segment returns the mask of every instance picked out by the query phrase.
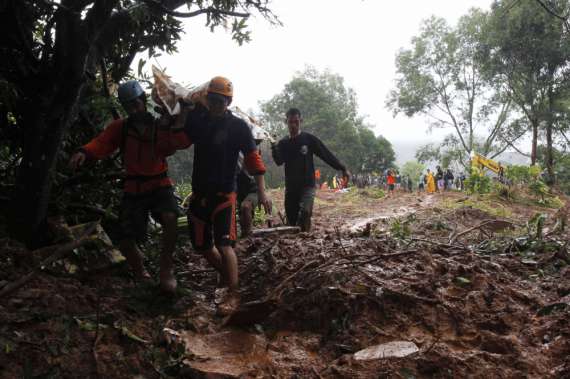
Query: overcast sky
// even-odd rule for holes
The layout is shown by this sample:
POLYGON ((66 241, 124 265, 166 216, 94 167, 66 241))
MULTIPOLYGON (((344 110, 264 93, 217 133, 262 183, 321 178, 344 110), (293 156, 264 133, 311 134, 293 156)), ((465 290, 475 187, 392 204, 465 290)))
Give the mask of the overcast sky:
POLYGON ((419 118, 409 119, 404 116, 393 118, 391 112, 384 107, 386 96, 394 84, 395 73, 394 56, 401 47, 409 47, 411 38, 418 33, 421 21, 432 15, 443 17, 453 24, 472 7, 489 8, 492 0, 401 0, 394 2, 375 0, 273 0, 270 7, 283 23, 282 27, 272 26, 260 16, 251 17, 248 22, 252 35, 252 41, 241 46, 232 40, 230 33, 220 29, 213 33, 204 27, 205 18, 193 18, 185 21, 185 34, 178 44, 179 54, 159 57, 158 62, 177 82, 200 84, 219 74, 231 79, 235 87, 234 104, 244 109, 259 110, 258 103, 269 99, 283 90, 285 84, 290 81, 295 73, 304 69, 306 65, 311 65, 322 71, 327 69, 344 77, 346 86, 353 88, 357 92, 360 114, 366 116, 366 121, 375 126, 374 133, 386 136, 395 146, 412 145, 416 146, 427 141, 440 139, 443 133, 427 134, 426 120, 419 118))

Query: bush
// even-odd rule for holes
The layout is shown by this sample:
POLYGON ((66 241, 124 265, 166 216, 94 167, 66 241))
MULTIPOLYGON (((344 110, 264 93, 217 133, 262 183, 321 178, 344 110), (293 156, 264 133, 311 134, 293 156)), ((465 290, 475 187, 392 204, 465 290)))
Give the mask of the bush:
POLYGON ((471 193, 475 193, 482 194, 489 193, 491 189, 491 179, 485 175, 482 171, 476 168, 472 168, 470 175, 465 181, 465 187, 467 192, 471 193))
POLYGON ((516 190, 508 186, 501 183, 495 182, 493 185, 493 192, 498 198, 509 201, 514 201, 516 198, 516 190))
POLYGON ((549 194, 549 188, 542 180, 538 179, 537 180, 533 180, 529 185, 528 187, 532 195, 536 197, 538 202, 541 204, 545 204, 546 202, 545 198, 550 195, 549 194))
POLYGON ((529 166, 517 165, 511 165, 506 168, 505 174, 507 178, 511 183, 516 184, 520 184, 529 183, 531 179, 531 175, 530 173, 529 166))
POLYGON ((376 199, 379 199, 385 197, 385 193, 384 190, 378 187, 370 187, 368 188, 363 190, 362 189, 360 193, 365 196, 376 199))

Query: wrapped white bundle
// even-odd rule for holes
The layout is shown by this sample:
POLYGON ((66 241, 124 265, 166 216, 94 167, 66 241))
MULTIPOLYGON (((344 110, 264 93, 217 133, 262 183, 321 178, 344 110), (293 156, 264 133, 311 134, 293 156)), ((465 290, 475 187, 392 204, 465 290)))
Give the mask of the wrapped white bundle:
POLYGON ((170 115, 176 115, 180 113, 180 106, 178 100, 182 99, 188 102, 199 103, 207 107, 206 95, 209 82, 203 83, 204 84, 189 89, 178 83, 172 81, 169 76, 153 65, 152 70, 154 78, 154 85, 152 93, 153 99, 159 105, 164 106, 170 115))
POLYGON ((272 136, 265 130, 261 127, 259 122, 254 118, 243 111, 237 106, 230 107, 230 109, 235 116, 240 118, 246 122, 250 128, 252 132, 254 139, 259 140, 268 140, 273 143, 275 142, 272 136))
MULTIPOLYGON (((204 83, 198 87, 187 88, 176 82, 172 81, 170 77, 153 65, 152 70, 154 78, 154 84, 152 92, 152 99, 159 105, 164 107, 170 115, 178 115, 180 112, 179 98, 187 102, 200 103, 207 108, 207 94, 209 82, 204 83)), ((261 127, 259 122, 236 106, 229 108, 235 116, 240 118, 245 121, 250 128, 255 139, 260 140, 268 140, 273 143, 274 141, 270 134, 261 127)))

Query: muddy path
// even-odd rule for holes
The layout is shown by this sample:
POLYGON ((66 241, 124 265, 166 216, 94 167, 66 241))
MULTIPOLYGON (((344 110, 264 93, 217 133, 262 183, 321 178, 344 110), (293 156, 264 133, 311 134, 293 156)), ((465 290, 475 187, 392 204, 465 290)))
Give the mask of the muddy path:
MULTIPOLYGON (((226 320, 215 317, 217 275, 182 240, 177 258, 177 275, 181 289, 175 298, 164 299, 154 287, 133 282, 123 267, 82 275, 52 272, 43 274, 8 299, 0 299, 0 377, 57 377, 146 378, 173 377, 378 378, 455 378, 459 377, 550 378, 570 377, 570 272, 565 244, 569 234, 546 236, 541 243, 529 238, 515 242, 513 235, 522 235, 529 207, 513 208, 506 218, 467 205, 465 194, 432 195, 400 194, 391 198, 376 199, 368 193, 346 193, 319 192, 315 206, 314 227, 311 233, 244 239, 238 245, 243 306, 238 315, 226 320), (378 357, 369 356, 387 346, 378 357)), ((27 270, 3 259, 0 269, 2 277, 12 280, 27 270)), ((3 255, 12 256, 19 247, 8 241, 2 241, 3 255)), ((545 229, 554 230, 554 211, 545 209, 545 229)), ((276 207, 282 209, 282 193, 273 192, 276 207)))

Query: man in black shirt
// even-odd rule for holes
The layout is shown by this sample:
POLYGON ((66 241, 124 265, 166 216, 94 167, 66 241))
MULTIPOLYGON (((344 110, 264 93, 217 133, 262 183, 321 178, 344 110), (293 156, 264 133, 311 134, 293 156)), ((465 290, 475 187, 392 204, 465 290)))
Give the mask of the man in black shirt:
POLYGON ((303 231, 309 231, 311 226, 311 218, 315 192, 315 185, 313 153, 332 167, 342 172, 345 178, 350 179, 350 173, 347 169, 326 147, 315 135, 300 131, 302 120, 300 109, 292 108, 286 112, 286 120, 289 131, 289 136, 272 145, 272 155, 275 162, 278 166, 285 164, 285 210, 289 225, 299 225, 303 231))
POLYGON ((192 244, 221 275, 223 283, 228 286, 228 291, 218 306, 218 314, 224 316, 231 314, 239 306, 238 271, 237 257, 233 249, 237 237, 235 221, 236 205, 236 181, 238 158, 240 151, 244 157, 244 165, 256 183, 258 200, 269 214, 270 202, 265 193, 263 176, 265 168, 250 129, 247 123, 227 109, 233 97, 233 86, 227 78, 215 77, 210 82, 207 96, 208 106, 207 110, 197 105, 195 109, 187 115, 185 127, 187 139, 195 145, 192 181, 192 196, 189 204, 188 217, 192 244))

